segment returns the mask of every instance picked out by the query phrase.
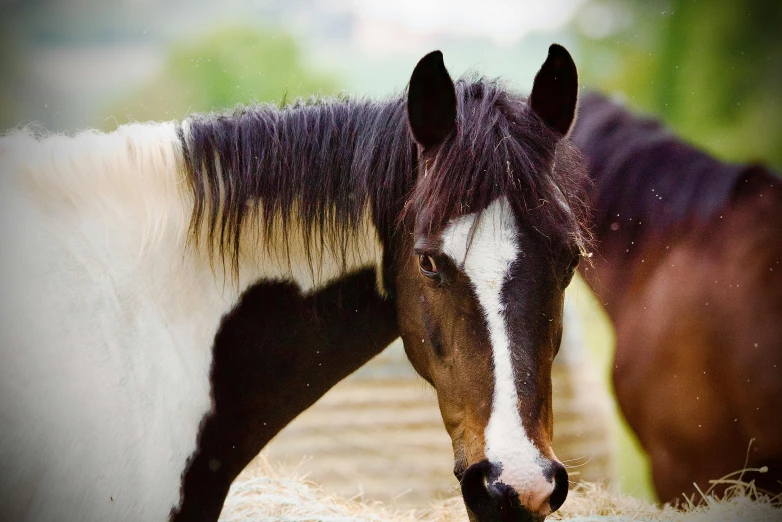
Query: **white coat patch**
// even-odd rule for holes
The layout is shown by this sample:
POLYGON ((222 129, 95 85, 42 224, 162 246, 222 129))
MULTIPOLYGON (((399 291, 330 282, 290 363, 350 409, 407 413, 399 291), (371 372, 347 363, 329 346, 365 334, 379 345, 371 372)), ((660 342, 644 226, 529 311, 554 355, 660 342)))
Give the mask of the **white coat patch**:
POLYGON ((181 475, 196 446, 199 424, 211 408, 209 376, 214 338, 223 316, 235 306, 243 290, 261 280, 295 281, 305 292, 323 285, 347 272, 378 265, 383 250, 369 218, 362 225, 346 268, 325 255, 313 276, 304 255, 303 240, 290 227, 291 266, 280 264, 282 242, 268 250, 256 244, 244 245, 238 283, 213 272, 205 254, 185 247, 192 200, 180 170, 181 148, 175 124, 127 125, 110 134, 88 132, 72 137, 54 135, 39 141, 25 131, 0 138, 0 380, 0 517, 10 520, 167 521, 170 510, 179 504, 181 475))

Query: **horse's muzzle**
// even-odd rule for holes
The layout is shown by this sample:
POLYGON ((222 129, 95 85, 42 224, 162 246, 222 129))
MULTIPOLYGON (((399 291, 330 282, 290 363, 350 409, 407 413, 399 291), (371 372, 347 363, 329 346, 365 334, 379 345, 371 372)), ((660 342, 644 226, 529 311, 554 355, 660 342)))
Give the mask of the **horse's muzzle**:
POLYGON ((543 501, 530 505, 529 500, 525 502, 521 499, 529 499, 539 496, 528 492, 518 492, 512 487, 496 480, 501 470, 489 461, 485 460, 469 466, 463 474, 461 481, 462 494, 472 522, 500 521, 505 522, 539 522, 544 520, 547 515, 557 510, 566 500, 568 489, 568 475, 563 465, 555 461, 550 463, 545 473, 547 481, 553 484, 553 489, 548 493, 543 501))

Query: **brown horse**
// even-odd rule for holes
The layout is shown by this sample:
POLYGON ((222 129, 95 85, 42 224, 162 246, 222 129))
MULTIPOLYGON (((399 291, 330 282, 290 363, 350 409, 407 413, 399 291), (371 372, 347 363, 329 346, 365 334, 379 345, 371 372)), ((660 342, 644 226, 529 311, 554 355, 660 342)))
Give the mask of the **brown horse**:
POLYGON ((696 492, 693 483, 705 491, 710 481, 741 469, 767 467, 767 474, 745 473, 744 478, 772 491, 782 491, 782 260, 782 182, 763 167, 724 164, 677 139, 653 120, 639 118, 597 94, 583 97, 573 139, 587 157, 593 183, 589 200, 594 210, 594 231, 597 243, 593 266, 582 267, 583 275, 602 300, 616 330, 616 348, 612 380, 620 407, 650 458, 655 488, 662 501, 696 492))

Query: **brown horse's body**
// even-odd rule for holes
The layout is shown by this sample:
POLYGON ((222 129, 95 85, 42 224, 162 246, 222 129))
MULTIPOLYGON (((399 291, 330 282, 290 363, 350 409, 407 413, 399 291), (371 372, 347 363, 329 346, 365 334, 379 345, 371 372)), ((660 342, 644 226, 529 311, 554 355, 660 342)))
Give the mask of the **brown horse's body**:
POLYGON ((638 119, 604 99, 594 96, 585 99, 573 139, 588 158, 594 184, 590 203, 595 207, 596 255, 593 266, 581 270, 604 304, 616 330, 616 352, 613 373, 616 395, 623 413, 650 457, 655 488, 662 501, 697 492, 692 483, 705 491, 711 481, 746 467, 768 466, 767 474, 745 473, 744 480, 755 479, 761 488, 782 491, 782 245, 782 182, 762 168, 724 165, 673 138, 653 122, 638 119))

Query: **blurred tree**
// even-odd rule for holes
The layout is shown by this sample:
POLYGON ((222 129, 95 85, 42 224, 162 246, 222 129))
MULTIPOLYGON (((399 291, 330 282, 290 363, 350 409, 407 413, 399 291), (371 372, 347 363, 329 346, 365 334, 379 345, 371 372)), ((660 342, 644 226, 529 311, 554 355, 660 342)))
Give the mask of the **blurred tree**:
POLYGON ((0 6, 0 133, 9 128, 28 123, 39 114, 42 103, 35 103, 34 98, 40 90, 29 73, 30 64, 33 59, 28 49, 23 43, 22 29, 14 24, 12 19, 3 16, 11 11, 11 7, 0 6))
POLYGON ((0 46, 0 129, 5 129, 15 126, 20 120, 19 112, 15 101, 17 97, 17 82, 22 75, 19 61, 16 59, 18 55, 12 47, 4 42, 0 46))
POLYGON ((226 109, 241 103, 264 102, 278 102, 315 94, 335 94, 338 90, 338 83, 333 77, 313 72, 304 65, 299 48, 290 36, 244 27, 225 28, 193 41, 172 46, 162 73, 148 84, 106 111, 107 120, 103 127, 108 130, 119 124, 132 120, 136 121, 181 119, 190 113, 226 109))
POLYGON ((599 0, 585 4, 576 23, 583 37, 584 79, 586 84, 610 93, 618 91, 624 93, 631 107, 660 116, 681 135, 727 161, 762 161, 782 170, 782 41, 779 31, 782 26, 782 3, 778 0, 753 0, 706 2, 690 0, 670 0, 666 2, 599 0))

